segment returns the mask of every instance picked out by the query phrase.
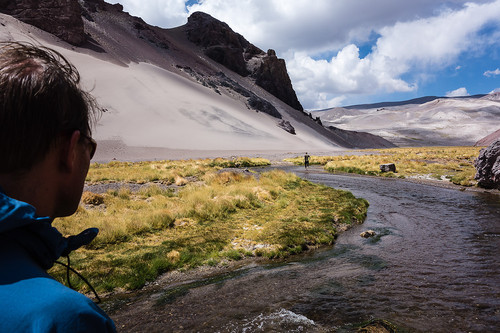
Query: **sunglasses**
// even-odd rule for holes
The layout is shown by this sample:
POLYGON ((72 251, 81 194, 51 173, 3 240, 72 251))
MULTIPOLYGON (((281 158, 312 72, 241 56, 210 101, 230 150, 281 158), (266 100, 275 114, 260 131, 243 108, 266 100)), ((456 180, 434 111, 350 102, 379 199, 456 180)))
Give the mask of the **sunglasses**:
POLYGON ((90 159, 92 159, 96 151, 97 146, 97 142, 92 138, 85 134, 81 133, 79 134, 88 141, 91 148, 90 153, 90 159))

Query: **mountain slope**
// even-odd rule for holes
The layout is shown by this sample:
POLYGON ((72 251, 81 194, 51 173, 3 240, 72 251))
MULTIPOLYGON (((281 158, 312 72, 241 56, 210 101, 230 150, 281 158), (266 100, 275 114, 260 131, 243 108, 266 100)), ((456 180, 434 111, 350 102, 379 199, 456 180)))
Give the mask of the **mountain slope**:
MULTIPOLYGON (((194 14, 187 25, 173 29, 166 29, 150 26, 141 19, 123 12, 121 5, 110 5, 101 0, 72 1, 48 1, 23 0, 10 4, 8 9, 0 2, 0 11, 6 12, 30 23, 44 21, 39 18, 33 21, 33 15, 48 13, 56 23, 57 29, 50 30, 42 23, 41 28, 46 29, 69 42, 62 41, 56 36, 19 21, 12 16, 0 14, 0 39, 5 40, 31 41, 54 48, 70 60, 80 70, 83 85, 92 92, 106 111, 98 123, 94 135, 98 141, 116 151, 125 147, 155 147, 190 150, 282 150, 307 151, 352 148, 357 141, 371 147, 371 139, 362 136, 351 142, 324 127, 303 111, 290 83, 284 62, 271 51, 263 52, 232 31, 227 25, 201 13, 194 14), (193 42, 194 36, 211 31, 196 28, 197 24, 203 25, 208 22, 225 35, 225 39, 215 39, 206 45, 193 42), (69 17, 67 3, 72 9, 75 3, 79 4, 84 33, 83 40, 79 29, 70 34, 62 28, 65 23, 70 31, 72 23, 63 18, 69 17), (240 73, 226 63, 233 61, 230 50, 235 58, 246 52, 240 65, 248 71, 240 73), (241 48, 231 46, 228 41, 239 39, 241 48), (42 5, 51 10, 36 10, 42 5), (57 20, 58 9, 62 18, 57 20)), ((374 145, 380 145, 380 141, 373 141, 374 145)))

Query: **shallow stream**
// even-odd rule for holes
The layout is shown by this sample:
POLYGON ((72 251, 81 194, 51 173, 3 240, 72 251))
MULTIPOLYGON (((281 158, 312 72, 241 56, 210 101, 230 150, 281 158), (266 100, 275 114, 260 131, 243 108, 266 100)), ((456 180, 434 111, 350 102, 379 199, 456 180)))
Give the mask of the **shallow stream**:
POLYGON ((366 222, 342 234, 333 247, 284 262, 268 265, 248 265, 228 274, 186 282, 130 298, 119 311, 112 315, 120 331, 125 332, 319 332, 353 332, 360 323, 374 319, 385 319, 405 331, 418 332, 500 332, 500 195, 435 187, 393 179, 335 175, 322 172, 320 168, 287 167, 287 171, 292 171, 306 179, 351 192, 368 200, 370 205, 366 222), (369 228, 377 232, 375 237, 365 239, 358 235, 369 228))

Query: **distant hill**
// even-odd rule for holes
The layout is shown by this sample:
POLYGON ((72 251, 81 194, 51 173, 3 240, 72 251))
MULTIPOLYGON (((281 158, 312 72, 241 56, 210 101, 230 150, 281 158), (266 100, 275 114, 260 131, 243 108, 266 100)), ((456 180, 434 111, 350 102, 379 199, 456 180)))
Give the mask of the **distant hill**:
POLYGON ((453 98, 433 97, 426 97, 399 102, 379 103, 346 107, 339 107, 313 112, 314 117, 319 117, 325 126, 332 126, 345 130, 360 130, 381 136, 399 146, 451 146, 464 145, 471 146, 488 135, 482 143, 488 142, 497 135, 500 124, 500 93, 491 93, 493 94, 453 98))
MULTIPOLYGON (((446 99, 451 97, 427 96, 417 98, 403 101, 389 102, 384 102, 368 104, 363 104, 347 106, 344 106, 344 108, 349 109, 369 109, 386 107, 401 106, 411 104, 422 104, 438 99, 446 99)), ((452 97, 456 99, 467 98, 480 98, 486 96, 485 94, 478 94, 470 96, 452 97)))

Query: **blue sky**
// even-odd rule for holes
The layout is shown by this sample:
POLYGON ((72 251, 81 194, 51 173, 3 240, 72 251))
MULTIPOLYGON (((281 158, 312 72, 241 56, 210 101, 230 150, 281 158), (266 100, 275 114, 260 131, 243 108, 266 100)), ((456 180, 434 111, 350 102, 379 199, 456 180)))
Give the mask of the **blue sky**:
POLYGON ((313 0, 147 0, 118 0, 130 14, 141 17, 148 23, 166 28, 185 24, 189 15, 195 11, 203 11, 226 23, 252 43, 263 50, 274 49, 279 57, 285 59, 292 83, 300 101, 306 109, 319 109, 336 106, 403 100, 429 95, 442 96, 462 96, 489 93, 500 89, 500 0, 313 0))

